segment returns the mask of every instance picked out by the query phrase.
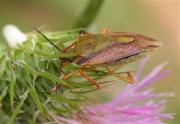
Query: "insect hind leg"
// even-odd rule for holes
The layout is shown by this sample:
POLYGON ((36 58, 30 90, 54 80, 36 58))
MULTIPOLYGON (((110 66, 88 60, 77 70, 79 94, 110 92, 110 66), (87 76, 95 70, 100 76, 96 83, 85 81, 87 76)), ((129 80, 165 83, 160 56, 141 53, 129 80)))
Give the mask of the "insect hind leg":
POLYGON ((133 77, 130 72, 125 72, 127 73, 127 77, 120 74, 121 75, 116 74, 114 71, 109 68, 110 67, 105 66, 105 68, 108 72, 109 74, 114 76, 119 79, 124 81, 130 84, 132 84, 136 81, 134 81, 133 77))

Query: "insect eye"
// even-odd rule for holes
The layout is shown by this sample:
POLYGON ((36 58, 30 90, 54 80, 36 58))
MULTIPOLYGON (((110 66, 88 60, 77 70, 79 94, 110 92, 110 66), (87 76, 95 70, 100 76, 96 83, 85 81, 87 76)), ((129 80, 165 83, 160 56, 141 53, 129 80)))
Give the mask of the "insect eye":
POLYGON ((87 32, 83 30, 82 30, 79 32, 80 36, 84 36, 82 35, 87 34, 87 32))

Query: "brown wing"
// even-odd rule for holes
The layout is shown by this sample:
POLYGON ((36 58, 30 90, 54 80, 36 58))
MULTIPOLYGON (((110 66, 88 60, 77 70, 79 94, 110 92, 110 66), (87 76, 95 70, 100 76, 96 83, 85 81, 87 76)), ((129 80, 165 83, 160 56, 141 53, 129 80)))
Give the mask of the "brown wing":
POLYGON ((139 48, 133 45, 129 44, 116 43, 106 48, 99 52, 89 56, 90 57, 82 57, 77 63, 77 64, 82 65, 90 65, 103 64, 107 64, 112 63, 121 59, 129 57, 137 54, 142 52, 139 48))

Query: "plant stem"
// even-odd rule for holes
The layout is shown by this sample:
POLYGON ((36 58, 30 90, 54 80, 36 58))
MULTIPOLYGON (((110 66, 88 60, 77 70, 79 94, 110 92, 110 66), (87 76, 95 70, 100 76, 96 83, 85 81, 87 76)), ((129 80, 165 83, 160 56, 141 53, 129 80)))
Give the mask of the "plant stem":
POLYGON ((105 0, 90 0, 87 6, 80 16, 78 17, 73 26, 73 28, 83 28, 87 27, 92 23, 101 7, 104 1, 105 0))

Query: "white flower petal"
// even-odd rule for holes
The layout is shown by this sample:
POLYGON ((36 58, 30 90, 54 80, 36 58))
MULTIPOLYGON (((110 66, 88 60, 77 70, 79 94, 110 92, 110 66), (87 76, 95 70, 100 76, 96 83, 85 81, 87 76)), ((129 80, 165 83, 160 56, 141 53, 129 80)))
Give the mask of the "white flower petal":
POLYGON ((3 30, 3 34, 10 47, 14 48, 15 46, 16 48, 17 44, 20 44, 27 40, 27 36, 22 32, 19 30, 19 28, 14 25, 7 24, 9 25, 4 26, 3 30))

